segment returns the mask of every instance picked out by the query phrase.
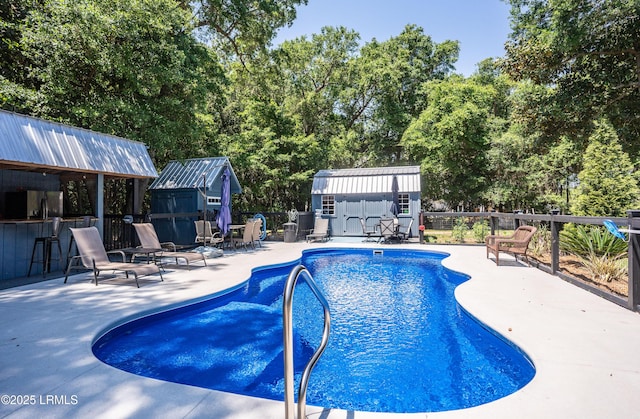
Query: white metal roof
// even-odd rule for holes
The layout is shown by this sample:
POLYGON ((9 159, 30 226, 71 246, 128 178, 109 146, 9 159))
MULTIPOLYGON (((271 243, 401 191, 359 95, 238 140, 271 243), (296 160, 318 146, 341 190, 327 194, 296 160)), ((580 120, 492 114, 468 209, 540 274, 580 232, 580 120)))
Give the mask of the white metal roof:
POLYGON ((212 189, 225 167, 228 167, 231 173, 230 184, 230 193, 241 193, 242 191, 240 184, 227 157, 211 157, 209 158, 188 159, 183 162, 177 161, 173 161, 169 162, 162 171, 159 177, 153 181, 149 188, 150 190, 167 189, 190 189, 202 187, 203 183, 203 174, 206 181, 208 189, 212 189))
POLYGON ((49 169, 65 171, 101 173, 114 176, 148 178, 157 177, 157 173, 146 147, 144 143, 133 141, 118 137, 40 119, 11 112, 0 110, 0 166, 30 170, 39 169, 49 169))
POLYGON ((402 166, 400 167, 364 168, 352 169, 321 170, 314 177, 312 188, 312 194, 357 194, 390 193, 392 181, 395 176, 398 180, 399 190, 400 193, 421 192, 420 166, 402 166))

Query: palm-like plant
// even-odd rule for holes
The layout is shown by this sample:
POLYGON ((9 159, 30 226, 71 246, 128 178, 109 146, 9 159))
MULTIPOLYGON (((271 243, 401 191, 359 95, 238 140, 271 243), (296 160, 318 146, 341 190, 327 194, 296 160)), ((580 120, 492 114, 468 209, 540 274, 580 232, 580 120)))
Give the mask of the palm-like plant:
POLYGON ((609 233, 604 228, 581 226, 568 225, 560 234, 560 246, 563 251, 576 255, 583 266, 587 268, 596 282, 609 282, 622 279, 628 274, 624 260, 627 253, 627 243, 609 233))
POLYGON ((572 225, 566 225, 564 230, 560 232, 560 248, 564 251, 579 256, 585 257, 591 254, 599 256, 619 257, 627 252, 627 243, 609 233, 606 229, 594 226, 572 225))

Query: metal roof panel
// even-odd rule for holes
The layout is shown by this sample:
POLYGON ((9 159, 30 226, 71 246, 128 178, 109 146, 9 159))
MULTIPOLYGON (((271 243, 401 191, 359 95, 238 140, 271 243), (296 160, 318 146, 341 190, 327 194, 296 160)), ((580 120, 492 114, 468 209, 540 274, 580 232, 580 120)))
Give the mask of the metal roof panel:
POLYGON ((226 166, 229 167, 231 174, 231 193, 241 193, 242 189, 230 163, 228 157, 211 157, 209 158, 188 159, 183 162, 177 161, 170 161, 161 172, 158 178, 153 181, 149 187, 150 190, 165 189, 191 189, 203 186, 203 180, 206 179, 208 189, 212 188, 226 166))
POLYGON ((411 192, 421 192, 420 166, 400 166, 398 167, 366 168, 327 170, 321 170, 314 176, 312 188, 312 194, 352 194, 385 193, 391 191, 391 185, 393 177, 397 177, 400 191, 404 193, 411 192))
POLYGON ((18 166, 48 167, 83 172, 95 172, 109 175, 153 178, 158 175, 144 143, 133 141, 123 138, 14 113, 0 110, 0 160, 18 166))

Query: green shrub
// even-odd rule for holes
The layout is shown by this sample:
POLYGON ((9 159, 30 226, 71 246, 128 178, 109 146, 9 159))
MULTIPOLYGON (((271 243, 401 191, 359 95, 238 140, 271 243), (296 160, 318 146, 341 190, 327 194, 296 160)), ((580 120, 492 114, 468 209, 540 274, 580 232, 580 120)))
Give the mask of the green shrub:
POLYGON ((602 256, 607 256, 611 258, 617 258, 627 253, 627 243, 609 233, 606 229, 595 226, 590 226, 567 224, 564 229, 560 233, 560 249, 566 252, 585 258, 591 255, 602 256))
POLYGON ((616 280, 624 280, 627 276, 627 259, 624 257, 610 257, 607 255, 603 255, 599 256, 593 253, 579 258, 581 262, 589 271, 592 276, 592 279, 596 282, 610 282, 616 280))
POLYGON ((472 233, 474 238, 477 243, 483 243, 490 230, 487 220, 481 220, 483 221, 478 221, 473 224, 472 229, 472 233))
POLYGON ((456 220, 454 225, 452 229, 452 235, 453 239, 459 242, 464 242, 465 237, 469 229, 469 228, 464 217, 460 217, 456 219, 456 220))
POLYGON ((541 224, 538 228, 531 241, 529 247, 533 255, 538 256, 546 254, 550 254, 551 250, 551 233, 548 228, 546 224, 541 224))
POLYGON ((627 274, 626 258, 627 250, 627 243, 611 234, 604 228, 599 227, 568 224, 560 234, 560 248, 564 251, 576 255, 582 264, 590 273, 595 282, 610 282, 614 280, 623 280, 627 274))
POLYGON ((632 207, 636 204, 640 191, 634 171, 634 165, 621 144, 615 129, 608 120, 600 120, 594 122, 594 128, 588 140, 588 145, 582 157, 583 168, 578 175, 578 186, 575 191, 571 206, 571 211, 574 215, 587 216, 625 216, 625 209, 632 207))

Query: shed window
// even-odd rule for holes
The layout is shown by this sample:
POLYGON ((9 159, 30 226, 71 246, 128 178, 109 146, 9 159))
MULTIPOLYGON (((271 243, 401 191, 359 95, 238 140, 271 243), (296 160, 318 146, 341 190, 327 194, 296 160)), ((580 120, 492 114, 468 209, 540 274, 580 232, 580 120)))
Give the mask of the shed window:
POLYGON ((399 201, 399 213, 402 214, 410 214, 410 201, 409 194, 407 193, 401 193, 398 195, 399 201))
POLYGON ((323 195, 322 198, 322 213, 328 215, 334 215, 335 213, 335 196, 333 195, 323 195))

